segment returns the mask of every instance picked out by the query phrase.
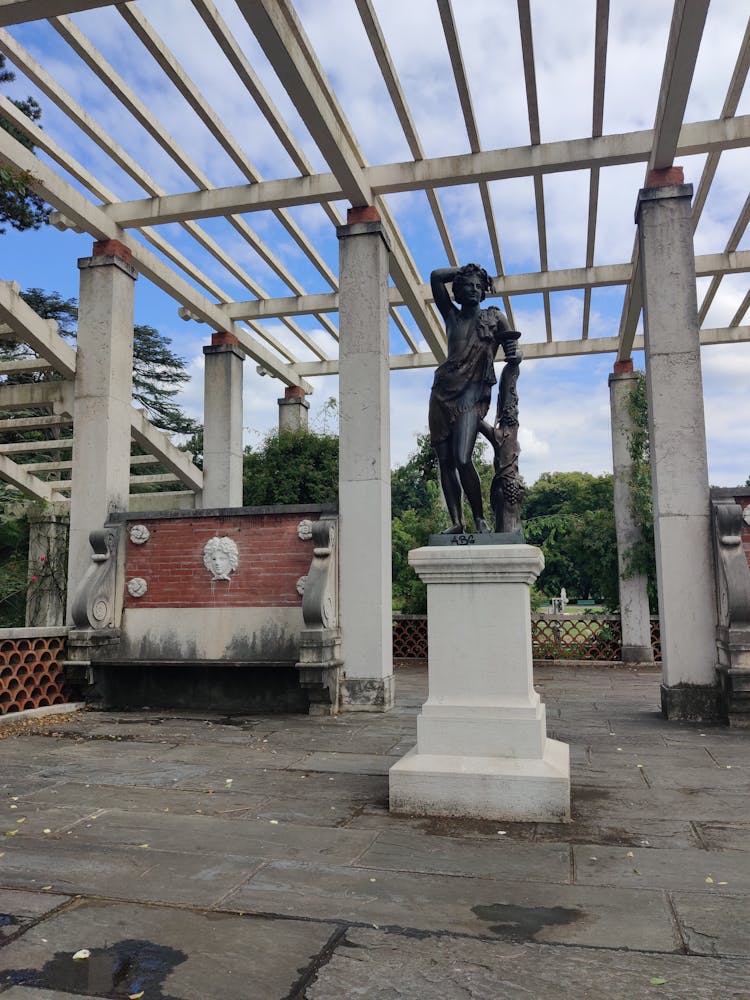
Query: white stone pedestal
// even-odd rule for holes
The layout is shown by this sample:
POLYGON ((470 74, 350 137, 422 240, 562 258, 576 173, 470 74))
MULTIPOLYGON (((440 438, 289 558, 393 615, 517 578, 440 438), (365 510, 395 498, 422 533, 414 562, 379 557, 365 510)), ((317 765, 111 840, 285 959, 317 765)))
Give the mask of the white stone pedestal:
POLYGON ((396 812, 525 821, 563 821, 570 816, 569 746, 546 737, 545 709, 533 687, 529 588, 545 564, 540 549, 522 544, 476 546, 432 546, 410 551, 409 562, 428 587, 429 693, 418 719, 417 746, 390 769, 390 808, 396 812))

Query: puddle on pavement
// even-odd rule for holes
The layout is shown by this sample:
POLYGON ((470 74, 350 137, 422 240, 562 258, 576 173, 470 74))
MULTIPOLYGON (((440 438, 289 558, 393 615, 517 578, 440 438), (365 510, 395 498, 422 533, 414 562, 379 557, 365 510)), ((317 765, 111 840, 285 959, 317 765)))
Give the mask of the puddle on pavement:
POLYGON ((585 916, 581 910, 559 907, 524 907, 511 904, 491 904, 472 907, 472 912, 480 919, 493 924, 488 930, 509 940, 522 941, 533 939, 538 932, 549 926, 561 926, 573 923, 585 916))
POLYGON ((73 952, 58 952, 40 969, 9 970, 3 973, 0 983, 30 986, 51 990, 63 990, 86 996, 104 996, 114 998, 126 998, 142 993, 145 1000, 175 1000, 161 991, 165 981, 172 970, 188 958, 184 952, 144 940, 130 939, 113 944, 105 948, 90 948, 90 957, 86 959, 73 959, 73 952))

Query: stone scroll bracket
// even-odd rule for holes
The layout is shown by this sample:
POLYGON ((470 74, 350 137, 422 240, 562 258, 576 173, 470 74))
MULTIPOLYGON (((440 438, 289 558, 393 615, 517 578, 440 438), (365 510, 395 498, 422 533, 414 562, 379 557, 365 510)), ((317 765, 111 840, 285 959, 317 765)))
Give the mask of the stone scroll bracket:
POLYGON ((342 661, 341 654, 341 631, 339 625, 338 548, 338 518, 324 517, 310 524, 310 536, 314 545, 312 562, 305 580, 302 604, 304 627, 300 634, 300 658, 297 666, 301 686, 307 690, 310 698, 310 714, 334 714, 339 711, 342 661))
POLYGON ((750 729, 750 569, 744 552, 742 540, 743 508, 731 498, 712 498, 712 522, 716 567, 718 624, 716 639, 723 708, 731 725, 750 729))
POLYGON ((92 551, 90 563, 73 597, 71 612, 73 625, 79 629, 108 630, 119 628, 123 605, 124 569, 123 547, 124 543, 124 533, 122 525, 106 524, 103 528, 92 531, 89 538, 92 551))
POLYGON ((91 561, 73 597, 71 608, 72 625, 68 637, 68 660, 64 663, 67 681, 78 688, 88 688, 87 699, 96 703, 95 680, 91 662, 96 650, 119 643, 124 596, 124 556, 125 534, 124 527, 119 524, 105 524, 103 528, 90 532, 91 561))

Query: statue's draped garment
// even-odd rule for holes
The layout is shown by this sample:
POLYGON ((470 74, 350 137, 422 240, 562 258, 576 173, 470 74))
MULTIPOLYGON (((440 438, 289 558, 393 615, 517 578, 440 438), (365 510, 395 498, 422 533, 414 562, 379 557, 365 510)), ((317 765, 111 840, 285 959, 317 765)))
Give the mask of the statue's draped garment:
POLYGON ((431 442, 434 446, 450 438, 453 424, 459 414, 472 410, 476 412, 478 420, 484 418, 489 408, 493 386, 496 382, 494 362, 503 328, 501 321, 502 314, 497 307, 492 306, 482 309, 471 327, 464 347, 436 369, 429 405, 429 426, 431 442))

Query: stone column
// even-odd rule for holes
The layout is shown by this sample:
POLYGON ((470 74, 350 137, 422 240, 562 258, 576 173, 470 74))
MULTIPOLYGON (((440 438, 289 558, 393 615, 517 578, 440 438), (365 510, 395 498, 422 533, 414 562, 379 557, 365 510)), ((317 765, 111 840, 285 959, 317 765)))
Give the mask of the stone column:
POLYGON ((30 511, 27 515, 30 529, 28 553, 29 559, 29 584, 27 595, 25 627, 60 626, 65 622, 67 560, 69 521, 67 514, 56 514, 44 509, 43 511, 30 511))
POLYGON ((94 242, 93 256, 78 260, 80 283, 76 371, 74 391, 75 400, 68 578, 68 619, 75 591, 91 561, 89 532, 102 528, 110 513, 127 511, 129 498, 133 349, 134 282, 137 276, 131 264, 131 251, 118 240, 94 242))
POLYGON ((389 420, 388 241, 376 210, 370 207, 349 210, 348 224, 337 229, 340 245, 340 311, 339 400, 340 415, 339 474, 341 619, 345 678, 341 702, 347 710, 387 710, 393 705, 391 567, 391 524, 389 420))
POLYGON ((637 382, 637 375, 633 370, 632 360, 615 362, 614 371, 609 377, 614 483, 614 508, 618 555, 620 609, 622 629, 622 658, 625 663, 653 662, 650 632, 650 615, 646 574, 629 575, 627 571, 627 552, 642 539, 641 530, 632 513, 630 478, 632 463, 630 452, 630 439, 635 425, 629 411, 629 397, 637 382))
POLYGON ((202 506, 208 508, 242 507, 242 480, 243 464, 242 441, 243 401, 243 369, 244 355, 235 336, 225 331, 212 334, 211 345, 203 348, 204 357, 204 480, 202 506))
POLYGON ((662 710, 667 718, 710 719, 717 714, 716 594, 711 543, 709 492, 691 214, 692 185, 684 185, 681 167, 651 172, 645 189, 640 191, 636 213, 643 287, 645 342, 656 555, 663 667, 662 710))
POLYGON ((284 398, 278 398, 279 414, 279 433, 302 431, 308 431, 308 413, 310 404, 306 400, 304 390, 298 386, 290 386, 285 388, 284 398))

